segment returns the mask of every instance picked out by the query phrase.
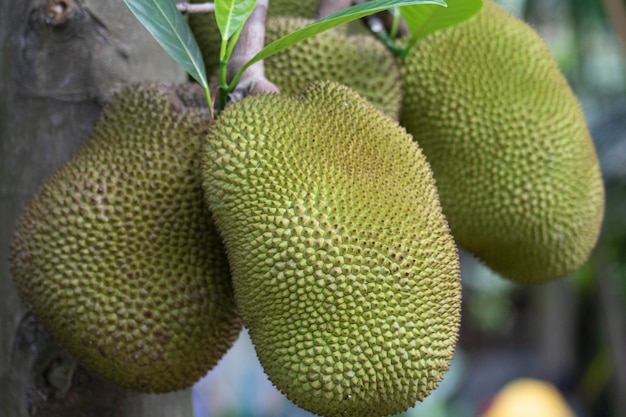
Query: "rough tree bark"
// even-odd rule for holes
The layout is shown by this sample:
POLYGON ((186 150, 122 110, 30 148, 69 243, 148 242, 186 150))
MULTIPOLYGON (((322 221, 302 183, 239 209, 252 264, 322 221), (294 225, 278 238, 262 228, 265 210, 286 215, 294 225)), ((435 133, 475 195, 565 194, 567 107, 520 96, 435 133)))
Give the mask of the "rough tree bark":
POLYGON ((8 417, 45 416, 72 417, 134 416, 171 417, 192 415, 190 391, 164 395, 143 395, 117 387, 101 379, 81 366, 49 336, 19 299, 9 273, 9 250, 13 229, 20 212, 46 177, 69 158, 87 137, 103 103, 116 83, 149 79, 181 82, 186 76, 136 21, 120 0, 99 1, 95 0, 0 0, 0 333, 0 415, 8 417))

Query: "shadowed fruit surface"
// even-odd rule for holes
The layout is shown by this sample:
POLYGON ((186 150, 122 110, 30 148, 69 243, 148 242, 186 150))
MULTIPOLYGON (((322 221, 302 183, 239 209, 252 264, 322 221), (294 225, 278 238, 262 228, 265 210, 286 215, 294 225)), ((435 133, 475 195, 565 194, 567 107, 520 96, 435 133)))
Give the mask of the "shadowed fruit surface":
MULTIPOLYGON (((265 76, 275 84, 285 94, 296 94, 309 84, 316 81, 332 81, 343 84, 362 95, 376 107, 394 119, 398 119, 401 103, 402 92, 400 70, 394 57, 379 41, 369 35, 347 35, 346 30, 337 30, 325 32, 303 41, 283 51, 264 60, 265 76)), ((314 21, 312 19, 276 17, 268 20, 266 30, 266 45, 314 21)))
POLYGON ((203 155, 203 182, 209 205, 226 246, 232 271, 235 297, 263 367, 274 384, 298 406, 323 416, 381 416, 401 412, 429 394, 447 371, 457 339, 460 314, 460 289, 458 256, 446 222, 442 214, 429 165, 413 140, 399 125, 345 86, 324 82, 312 84, 299 96, 269 94, 249 97, 226 108, 211 129, 203 155))
POLYGON ((586 260, 598 237, 604 206, 604 193, 597 159, 580 106, 546 46, 534 30, 487 0, 480 13, 465 23, 430 35, 421 40, 401 63, 404 94, 400 121, 416 139, 426 155, 435 175, 443 209, 456 241, 500 274, 517 281, 538 282, 560 277, 577 268, 586 260))
POLYGON ((88 141, 69 162, 58 170, 42 187, 28 206, 16 229, 12 251, 12 273, 19 291, 54 337, 89 367, 120 385, 145 392, 164 392, 189 387, 216 364, 238 335, 241 325, 234 303, 226 255, 222 244, 203 202, 199 163, 201 139, 208 129, 208 111, 187 107, 193 94, 182 87, 178 90, 159 84, 129 85, 105 108, 88 141))

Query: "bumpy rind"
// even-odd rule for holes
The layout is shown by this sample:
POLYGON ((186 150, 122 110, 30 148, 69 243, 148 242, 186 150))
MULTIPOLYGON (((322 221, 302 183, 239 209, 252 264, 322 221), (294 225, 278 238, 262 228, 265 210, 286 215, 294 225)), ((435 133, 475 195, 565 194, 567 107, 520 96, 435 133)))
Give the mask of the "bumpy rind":
MULTIPOLYGON (((345 85, 362 95, 376 107, 394 119, 398 119, 400 110, 402 93, 400 69, 396 61, 389 51, 376 39, 368 35, 347 35, 344 29, 325 32, 305 40, 283 51, 264 60, 266 77, 279 87, 282 93, 296 94, 309 84, 316 81, 334 81, 345 85)), ((268 20, 266 31, 266 44, 314 21, 300 18, 275 17, 268 20)))
POLYGON ((486 0, 480 13, 466 23, 432 34, 421 40, 401 64, 404 94, 401 122, 420 144, 433 169, 443 208, 457 242, 505 277, 524 282, 540 282, 560 277, 577 268, 587 258, 597 239, 603 215, 604 193, 597 159, 580 106, 546 46, 535 31, 491 2, 486 0))
POLYGON ((185 107, 190 95, 179 88, 181 100, 171 87, 158 84, 131 85, 119 93, 103 112, 88 141, 72 159, 47 180, 26 209, 17 226, 12 249, 12 274, 19 291, 51 334, 87 366, 122 386, 145 392, 165 392, 189 387, 216 364, 238 335, 242 323, 236 310, 225 251, 204 203, 201 186, 199 160, 201 141, 209 126, 207 112, 185 107))
POLYGON ((220 116, 206 140, 202 171, 207 200, 226 246, 231 266, 236 299, 260 360, 272 382, 298 406, 323 416, 382 416, 400 412, 427 396, 437 385, 448 368, 456 344, 460 314, 460 280, 456 248, 442 213, 430 168, 418 146, 400 126, 347 87, 332 83, 315 83, 298 96, 270 95, 251 96, 230 106, 220 116))

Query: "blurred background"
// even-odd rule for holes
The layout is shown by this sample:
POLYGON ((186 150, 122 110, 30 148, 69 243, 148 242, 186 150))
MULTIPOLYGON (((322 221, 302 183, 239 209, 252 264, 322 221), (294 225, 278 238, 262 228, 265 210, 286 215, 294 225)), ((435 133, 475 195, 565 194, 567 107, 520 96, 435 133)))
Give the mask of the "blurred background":
MULTIPOLYGON (((453 365, 439 388, 423 403, 405 412, 402 416, 439 417, 479 417, 488 408, 497 392, 507 383, 522 378, 534 378, 548 382, 558 390, 577 417, 626 417, 626 0, 500 0, 500 4, 535 27, 547 42, 583 106, 601 162, 607 195, 606 213, 600 240, 591 258, 584 266, 567 278, 547 285, 525 286, 505 281, 479 264, 471 256, 462 253, 463 306, 461 335, 453 365)), ((312 416, 287 401, 269 382, 258 362, 248 336, 245 331, 219 365, 194 387, 194 404, 196 417, 249 417, 312 416)))

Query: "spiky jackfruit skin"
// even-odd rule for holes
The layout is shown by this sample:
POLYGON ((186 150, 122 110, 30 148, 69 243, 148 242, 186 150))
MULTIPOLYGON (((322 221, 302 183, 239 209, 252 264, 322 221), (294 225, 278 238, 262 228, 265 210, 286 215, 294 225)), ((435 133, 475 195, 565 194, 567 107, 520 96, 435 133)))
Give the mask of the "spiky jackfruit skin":
MULTIPOLYGON (((197 41, 201 51, 206 68, 207 74, 215 74, 219 69, 219 56, 221 44, 221 38, 214 13, 203 13, 201 14, 191 14, 188 19, 189 25, 197 41)), ((317 15, 318 0, 270 0, 266 16, 284 16, 301 17, 313 19, 317 15)), ((204 3, 206 0, 192 0, 191 3, 204 3)))
POLYGON ((546 46, 534 30, 490 1, 485 1, 481 13, 465 23, 433 34, 421 40, 402 62, 404 95, 401 122, 420 144, 433 169, 444 212, 457 242, 478 257, 499 274, 517 281, 540 282, 563 276, 584 262, 597 239, 603 214, 604 193, 597 159, 580 106, 546 46))
MULTIPOLYGON (((348 36, 346 30, 327 31, 303 41, 283 51, 264 60, 265 76, 275 84, 284 94, 296 94, 309 84, 316 81, 334 81, 345 85, 364 96, 376 107, 394 119, 398 119, 401 103, 402 92, 400 70, 396 61, 389 51, 376 39, 367 35, 358 35, 348 36)), ((276 17, 268 20, 266 28, 266 44, 314 21, 301 18, 292 18, 276 17)))
POLYGON ((189 387, 216 364, 238 335, 242 322, 236 310, 225 251, 204 203, 200 177, 200 146, 209 124, 206 110, 187 108, 171 88, 157 84, 131 85, 121 91, 104 110, 87 143, 45 183, 28 206, 16 229, 12 250, 12 274, 20 293, 53 336, 86 365, 119 385, 146 392, 165 392, 189 387))
POLYGON ((236 301, 262 364, 271 381, 298 406, 323 416, 381 416, 400 412, 427 396, 438 384, 449 365, 457 338, 460 310, 460 280, 456 248, 441 210, 430 169, 421 151, 404 129, 346 86, 323 82, 310 86, 300 96, 270 95, 251 96, 230 106, 219 116, 206 141, 203 163, 203 183, 214 220, 224 240, 231 265, 236 301))

